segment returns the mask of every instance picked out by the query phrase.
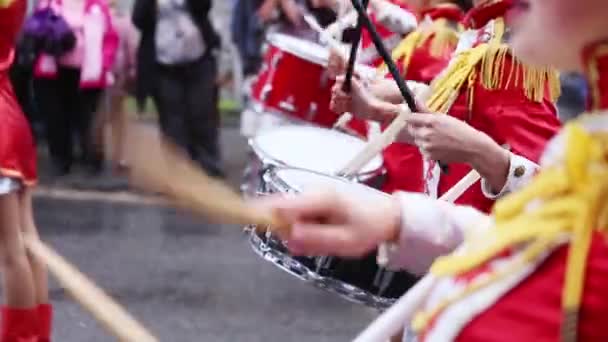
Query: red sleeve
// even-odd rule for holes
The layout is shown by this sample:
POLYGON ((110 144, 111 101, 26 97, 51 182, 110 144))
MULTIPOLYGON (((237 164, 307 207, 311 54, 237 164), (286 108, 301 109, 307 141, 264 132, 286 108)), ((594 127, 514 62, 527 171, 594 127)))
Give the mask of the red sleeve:
MULTIPOLYGON (((475 89, 476 93, 472 121, 473 125, 490 135, 499 145, 508 144, 513 152, 537 163, 547 143, 559 131, 561 124, 558 118, 555 105, 547 97, 541 102, 535 102, 527 97, 522 86, 513 85, 500 90, 488 90, 479 85, 475 89)), ((509 70, 510 65, 506 65, 505 70, 509 70)))

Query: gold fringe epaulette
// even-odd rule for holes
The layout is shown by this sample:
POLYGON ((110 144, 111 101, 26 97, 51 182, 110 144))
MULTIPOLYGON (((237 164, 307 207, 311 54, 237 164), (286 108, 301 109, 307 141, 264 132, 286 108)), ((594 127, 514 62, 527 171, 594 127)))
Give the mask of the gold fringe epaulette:
POLYGON ((0 0, 0 8, 5 8, 10 6, 14 1, 15 0, 0 0))
MULTIPOLYGON (((406 36, 392 52, 392 59, 395 61, 402 59, 403 70, 407 70, 410 64, 413 53, 427 43, 431 38, 430 54, 434 57, 439 57, 451 52, 458 42, 459 36, 459 30, 451 27, 447 19, 441 18, 436 20, 428 27, 422 27, 417 29, 406 36)), ((379 68, 379 72, 385 73, 387 69, 386 64, 382 64, 379 68)))
POLYGON ((522 64, 513 54, 509 46, 502 42, 505 30, 503 19, 495 19, 492 37, 489 41, 458 54, 448 67, 431 85, 433 94, 427 104, 432 111, 445 112, 451 104, 456 94, 460 92, 465 83, 469 91, 469 108, 473 107, 473 88, 478 80, 484 88, 491 90, 497 90, 501 88, 522 87, 527 98, 536 102, 541 102, 545 97, 547 90, 551 100, 556 101, 560 94, 559 74, 553 69, 548 67, 534 67, 522 64), (512 58, 512 67, 506 72, 505 67, 507 58, 512 58))
POLYGON ((608 133, 590 133, 577 121, 565 127, 565 154, 563 163, 543 169, 530 185, 498 202, 494 209, 495 224, 479 235, 468 237, 464 244, 463 252, 438 259, 431 268, 430 273, 437 277, 462 275, 485 264, 506 250, 518 250, 519 256, 484 276, 474 280, 461 291, 429 310, 420 312, 414 320, 414 328, 419 331, 424 329, 434 317, 452 304, 487 286, 504 278, 543 258, 549 252, 563 243, 565 238, 569 238, 569 247, 562 298, 563 319, 562 324, 562 342, 577 341, 578 321, 585 280, 586 265, 594 232, 608 233, 608 133))

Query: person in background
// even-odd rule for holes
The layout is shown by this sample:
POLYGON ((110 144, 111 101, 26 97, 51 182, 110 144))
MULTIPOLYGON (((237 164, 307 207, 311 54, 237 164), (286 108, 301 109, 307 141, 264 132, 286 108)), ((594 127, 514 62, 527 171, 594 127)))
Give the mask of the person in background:
POLYGON ((8 70, 14 59, 16 38, 23 21, 27 4, 27 0, 1 0, 0 5, 0 269, 3 298, 1 310, 0 342, 18 342, 27 341, 50 342, 51 334, 52 308, 49 302, 47 266, 27 251, 24 238, 39 240, 38 232, 33 215, 32 192, 37 180, 36 150, 30 127, 17 101, 8 76, 8 70))
POLYGON ((558 101, 558 113, 559 117, 562 122, 567 122, 577 117, 585 109, 587 94, 588 93, 587 84, 585 78, 578 73, 572 72, 567 72, 560 75, 562 90, 562 95, 558 101))
POLYGON ((37 102, 42 115, 46 121, 47 140, 55 174, 59 176, 69 173, 74 163, 73 134, 77 135, 84 164, 93 174, 102 171, 103 159, 91 138, 93 119, 102 90, 111 83, 111 71, 118 42, 118 38, 113 26, 107 0, 47 0, 39 2, 40 7, 48 4, 68 22, 76 37, 76 45, 71 51, 58 58, 42 54, 38 58, 34 72, 34 86, 37 102))
MULTIPOLYGON (((209 19, 212 0, 136 0, 132 20, 141 33, 142 37, 139 54, 152 59, 155 63, 147 65, 155 76, 146 81, 153 82, 153 97, 159 113, 161 131, 190 155, 191 159, 195 161, 211 175, 221 177, 224 173, 220 164, 219 132, 220 118, 218 105, 217 68, 216 54, 221 42, 209 19)), ((145 81, 141 77, 138 82, 145 81)))
POLYGON ((100 107, 95 129, 95 139, 99 149, 103 148, 106 129, 108 127, 111 138, 111 159, 116 162, 112 167, 115 173, 123 173, 126 169, 128 164, 124 157, 125 153, 124 141, 126 132, 126 122, 128 118, 125 106, 125 101, 128 95, 132 91, 136 75, 136 54, 138 35, 136 30, 131 21, 130 16, 125 9, 120 8, 116 1, 112 1, 111 10, 113 22, 120 39, 116 55, 116 59, 112 69, 114 81, 106 90, 100 107))

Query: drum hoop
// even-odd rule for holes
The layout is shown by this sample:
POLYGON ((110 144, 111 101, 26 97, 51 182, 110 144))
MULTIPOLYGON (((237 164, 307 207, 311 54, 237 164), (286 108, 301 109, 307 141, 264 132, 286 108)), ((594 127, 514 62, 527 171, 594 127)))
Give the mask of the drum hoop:
MULTIPOLYGON (((299 169, 318 173, 322 175, 328 175, 314 170, 303 168, 293 167, 280 160, 270 156, 262 149, 256 141, 257 137, 253 137, 248 140, 248 144, 253 151, 262 161, 262 163, 267 164, 284 167, 290 167, 295 169, 299 169)), ((362 178, 366 178, 380 175, 384 173, 383 159, 382 156, 378 156, 381 162, 379 167, 372 170, 357 173, 355 177, 362 178)), ((333 130, 313 125, 301 125, 304 127, 311 127, 317 129, 328 131, 332 131, 333 130)), ((298 127, 298 125, 293 125, 293 127, 298 127)), ((351 138, 357 139, 355 136, 351 138)), ((289 127, 287 125, 283 127, 289 127)), ((280 129, 280 127, 276 129, 280 129)))
POLYGON ((279 37, 286 37, 290 40, 297 40, 304 41, 311 44, 324 48, 324 47, 316 43, 304 40, 280 33, 271 33, 267 35, 267 40, 270 45, 274 46, 284 52, 307 61, 318 65, 326 68, 328 65, 328 58, 322 59, 309 55, 305 51, 294 47, 281 41, 279 37))
POLYGON ((278 174, 281 171, 290 170, 294 170, 312 174, 332 179, 338 182, 346 184, 362 186, 371 192, 376 193, 385 197, 390 197, 390 195, 361 183, 343 177, 331 175, 316 171, 295 167, 275 166, 277 167, 270 168, 264 173, 263 178, 265 183, 273 186, 273 189, 282 193, 300 193, 302 190, 295 189, 281 178, 278 174))

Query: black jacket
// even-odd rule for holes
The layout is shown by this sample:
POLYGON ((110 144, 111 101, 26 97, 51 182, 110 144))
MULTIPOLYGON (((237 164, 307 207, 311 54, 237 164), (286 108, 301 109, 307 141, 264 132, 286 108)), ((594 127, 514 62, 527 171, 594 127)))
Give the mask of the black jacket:
MULTIPOLYGON (((209 18, 209 13, 211 9, 212 0, 186 0, 193 19, 201 31, 209 52, 220 47, 221 41, 219 36, 214 29, 209 18)), ((148 36, 153 39, 155 32, 157 21, 157 0, 136 0, 132 18, 134 25, 139 29, 143 36, 148 36)))
MULTIPOLYGON (((132 19, 133 23, 139 30, 141 34, 141 39, 137 54, 137 71, 136 98, 138 103, 139 109, 142 109, 148 96, 152 96, 156 82, 155 76, 156 60, 155 33, 157 22, 157 0, 136 0, 133 10, 132 19)), ((209 14, 212 4, 212 0, 187 0, 191 14, 196 24, 201 31, 207 48, 207 53, 211 53, 215 49, 219 49, 221 41, 214 29, 209 19, 209 14)))

